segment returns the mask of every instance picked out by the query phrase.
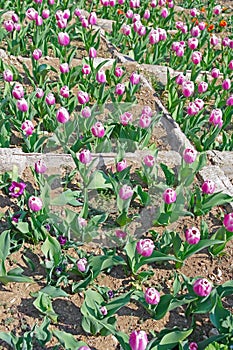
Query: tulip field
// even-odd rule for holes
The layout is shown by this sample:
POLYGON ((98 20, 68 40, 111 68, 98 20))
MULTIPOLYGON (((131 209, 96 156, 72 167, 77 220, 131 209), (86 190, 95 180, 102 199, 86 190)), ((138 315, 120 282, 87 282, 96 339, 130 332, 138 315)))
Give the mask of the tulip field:
POLYGON ((202 350, 225 350, 233 348, 233 160, 233 1, 193 0, 0 0, 0 287, 0 349, 27 350, 202 350))

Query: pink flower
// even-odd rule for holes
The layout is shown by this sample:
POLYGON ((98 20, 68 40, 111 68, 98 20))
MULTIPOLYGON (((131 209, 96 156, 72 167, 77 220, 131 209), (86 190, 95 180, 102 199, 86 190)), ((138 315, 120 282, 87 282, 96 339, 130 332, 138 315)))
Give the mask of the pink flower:
POLYGON ((198 85, 198 91, 199 93, 203 93, 207 91, 208 87, 208 83, 204 81, 201 81, 198 85))
POLYGON ((193 50, 197 49, 198 45, 198 39, 196 38, 189 38, 188 41, 188 45, 191 50, 193 50))
POLYGON ((82 73, 85 75, 87 75, 91 73, 91 68, 88 64, 84 64, 82 68, 82 73))
POLYGON ((153 115, 152 110, 150 106, 144 106, 142 110, 142 114, 145 114, 150 116, 151 117, 153 115))
POLYGON ((195 8, 191 8, 193 9, 190 9, 190 15, 193 17, 197 17, 199 15, 199 11, 195 8))
POLYGON ((211 72, 211 76, 215 79, 217 79, 218 78, 220 74, 220 70, 217 68, 213 68, 211 72))
POLYGON ((20 83, 16 83, 13 88, 12 92, 12 96, 17 99, 20 99, 24 97, 24 91, 23 87, 20 83))
POLYGON ((120 123, 124 126, 128 125, 132 120, 133 118, 132 114, 130 112, 126 112, 120 116, 120 123))
POLYGON ((83 108, 81 112, 82 116, 82 117, 87 118, 89 118, 91 115, 91 111, 90 107, 87 106, 83 108))
POLYGON ((212 284, 207 279, 203 278, 199 278, 194 282, 193 287, 194 292, 199 296, 204 297, 208 296, 211 292, 212 288, 212 284))
POLYGON ((163 199, 166 204, 170 204, 175 202, 176 200, 176 193, 173 189, 169 188, 165 190, 163 194, 163 199))
POLYGON ((201 52, 197 51, 194 51, 192 54, 191 59, 194 64, 198 64, 200 63, 202 59, 202 55, 201 52))
POLYGON ((197 153, 197 151, 193 149, 187 148, 186 148, 183 153, 183 158, 186 163, 189 164, 193 163, 196 159, 197 153))
POLYGON ((222 112, 221 109, 213 109, 211 113, 209 118, 209 122, 215 126, 217 126, 217 125, 221 128, 223 124, 222 116, 222 112))
POLYGON ((211 180, 206 180, 202 185, 202 192, 205 194, 213 194, 215 190, 216 186, 214 182, 211 180))
POLYGON ((140 80, 140 75, 134 72, 135 73, 132 73, 130 77, 130 81, 132 85, 136 85, 139 84, 140 80))
POLYGON ((69 67, 68 63, 61 63, 59 68, 61 73, 64 74, 69 72, 69 67))
POLYGON ((89 58, 96 58, 97 54, 97 52, 95 48, 93 47, 92 46, 89 50, 89 58))
POLYGON ((91 12, 88 18, 88 23, 91 25, 96 25, 97 23, 97 16, 95 12, 91 12))
POLYGON ((132 197, 134 192, 131 187, 125 184, 125 185, 122 186, 119 191, 119 197, 123 200, 127 200, 132 197))
POLYGON ((150 126, 152 119, 149 115, 145 114, 142 114, 139 120, 139 126, 144 129, 148 128, 150 126))
POLYGON ((127 234, 125 231, 120 230, 116 230, 115 233, 117 237, 117 238, 122 239, 126 238, 127 234))
POLYGON ((9 186, 9 195, 14 198, 17 198, 23 194, 25 187, 26 189, 26 184, 22 182, 18 182, 14 181, 11 184, 10 188, 9 186))
POLYGON ((100 138, 104 137, 105 133, 105 130, 103 124, 101 122, 97 122, 92 126, 91 131, 93 135, 94 136, 100 138))
POLYGON ((41 174, 45 173, 47 170, 48 169, 46 165, 42 159, 38 160, 34 165, 34 168, 36 172, 36 173, 41 174))
POLYGON ((149 289, 148 287, 144 295, 145 299, 145 300, 148 304, 157 305, 159 303, 160 299, 160 294, 155 288, 151 287, 149 289))
POLYGON ((28 110, 28 105, 27 101, 23 98, 17 101, 17 107, 19 111, 23 112, 27 112, 28 110))
POLYGON ((22 130, 26 136, 32 135, 33 131, 34 131, 34 127, 33 123, 29 120, 26 120, 22 123, 21 128, 22 130))
POLYGON ((178 85, 182 85, 183 84, 185 80, 185 75, 184 77, 183 73, 180 73, 180 74, 176 76, 176 82, 178 85))
POLYGON ((226 105, 231 106, 233 106, 233 95, 230 95, 227 100, 226 103, 226 105))
POLYGON ((36 18, 35 22, 36 24, 36 26, 41 26, 43 23, 43 19, 39 14, 36 18))
POLYGON ((43 206, 42 200, 39 197, 31 196, 28 201, 28 206, 30 210, 31 208, 31 210, 36 212, 41 210, 43 206))
POLYGON ((122 34, 126 35, 124 36, 129 36, 131 32, 131 27, 128 25, 124 24, 121 29, 122 34))
POLYGON ((151 155, 146 155, 148 156, 145 156, 143 160, 144 164, 148 167, 153 167, 155 162, 155 157, 151 155))
POLYGON ((56 118, 58 122, 63 124, 67 122, 70 118, 70 117, 69 113, 67 109, 63 107, 60 107, 57 112, 56 114, 56 118))
POLYGON ((163 8, 162 7, 161 12, 160 14, 162 18, 167 18, 169 14, 168 9, 167 8, 163 8))
POLYGON ((122 159, 124 160, 120 161, 116 164, 116 168, 117 172, 120 172, 124 170, 127 166, 127 164, 126 159, 122 159))
POLYGON ((223 224, 225 227, 227 231, 232 232, 233 232, 233 213, 228 213, 230 214, 226 214, 224 217, 223 224))
POLYGON ((193 37, 199 37, 200 35, 200 30, 198 26, 194 26, 191 30, 191 32, 190 32, 193 37))
POLYGON ((224 80, 222 84, 222 88, 225 90, 229 90, 231 87, 231 80, 228 78, 224 80))
POLYGON ((213 9, 213 14, 218 15, 220 14, 222 10, 221 5, 216 5, 213 9))
POLYGON ((55 97, 53 93, 48 93, 48 94, 45 99, 45 101, 47 104, 48 105, 54 105, 56 101, 55 102, 55 97))
POLYGON ((219 42, 219 40, 217 36, 213 34, 210 39, 210 41, 211 45, 216 46, 219 42))
POLYGON ((197 100, 196 98, 194 102, 197 107, 198 107, 199 111, 203 109, 204 105, 204 101, 202 99, 198 99, 197 97, 197 100))
POLYGON ((231 60, 228 65, 228 68, 231 70, 233 70, 233 60, 231 60))
POLYGON ((85 258, 81 258, 83 259, 79 259, 77 262, 77 267, 79 271, 83 273, 84 272, 86 271, 87 263, 87 259, 85 258))
POLYGON ((189 345, 189 350, 198 350, 198 344, 195 342, 191 342, 189 345))
POLYGON ((119 78, 120 77, 122 76, 124 72, 122 68, 120 67, 116 67, 115 72, 114 70, 114 75, 119 78))
POLYGON ((26 12, 26 17, 30 20, 36 20, 36 18, 38 15, 37 11, 33 8, 29 8, 26 12))
POLYGON ((9 82, 13 81, 13 74, 11 70, 7 69, 3 71, 3 77, 4 81, 9 82))
POLYGON ((141 239, 137 242, 136 247, 137 253, 145 257, 148 257, 152 255, 155 247, 153 241, 150 239, 141 239))
POLYGON ((96 80, 97 82, 102 84, 105 83, 106 83, 106 75, 104 71, 103 70, 99 70, 96 75, 96 80))
POLYGON ((68 86, 65 86, 61 87, 60 91, 60 95, 64 98, 69 98, 69 87, 68 86))
POLYGON ((151 30, 151 32, 149 34, 149 41, 151 45, 157 44, 160 40, 159 35, 159 34, 158 30, 151 30))
POLYGON ((190 102, 188 105, 187 110, 187 114, 191 116, 191 115, 195 115, 199 112, 199 108, 198 107, 195 103, 196 102, 190 102))
POLYGON ((88 102, 89 102, 89 97, 87 92, 82 91, 78 91, 77 95, 78 101, 80 104, 84 104, 88 102))
POLYGON ((146 21, 147 20, 150 18, 150 13, 149 9, 146 9, 143 15, 143 17, 146 21))
POLYGON ((190 97, 194 92, 194 83, 191 81, 184 81, 182 85, 182 92, 185 97, 190 97))
POLYGON ((195 227, 191 227, 193 228, 190 228, 185 231, 185 235, 186 241, 190 244, 197 244, 200 240, 200 231, 195 227))
POLYGON ((103 316, 106 316, 108 312, 106 307, 105 306, 101 306, 103 307, 100 307, 100 311, 103 316))
POLYGON ((81 163, 86 164, 90 163, 92 160, 91 152, 89 150, 85 149, 81 151, 79 155, 79 159, 81 163))
POLYGON ((50 13, 49 9, 43 9, 42 13, 42 17, 45 19, 49 18, 50 14, 50 13))
POLYGON ((36 91, 36 95, 34 95, 38 98, 42 98, 44 96, 44 92, 41 88, 37 88, 36 91))
POLYGON ((120 83, 118 83, 115 88, 115 93, 120 96, 121 95, 123 95, 125 91, 125 85, 120 83))
POLYGON ((68 46, 70 43, 70 38, 68 33, 60 32, 58 35, 58 43, 62 46, 68 46))

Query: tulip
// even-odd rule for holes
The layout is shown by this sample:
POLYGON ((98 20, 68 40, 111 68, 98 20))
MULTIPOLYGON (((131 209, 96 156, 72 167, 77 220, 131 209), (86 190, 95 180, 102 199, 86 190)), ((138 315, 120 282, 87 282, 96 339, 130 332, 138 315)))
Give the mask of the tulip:
POLYGON ((198 85, 198 91, 199 93, 203 93, 207 91, 208 87, 208 83, 204 81, 201 81, 198 85))
POLYGON ((77 267, 79 271, 83 273, 84 272, 86 271, 87 265, 87 259, 85 258, 81 258, 83 259, 79 259, 77 262, 77 267))
POLYGON ((132 85, 136 85, 139 84, 140 80, 140 75, 134 72, 135 73, 132 73, 130 77, 130 81, 132 85))
POLYGON ((19 21, 19 18, 17 14, 15 13, 13 13, 11 17, 12 21, 16 23, 19 21))
POLYGON ((145 299, 145 301, 149 304, 153 305, 157 305, 159 303, 160 299, 160 294, 155 288, 151 287, 149 289, 148 287, 144 295, 145 299))
POLYGON ((200 231, 195 227, 191 227, 193 228, 190 228, 185 231, 185 235, 186 241, 190 244, 197 244, 200 240, 200 231))
POLYGON ((217 68, 213 68, 211 72, 211 76, 215 79, 217 79, 218 78, 220 74, 220 70, 217 68))
POLYGON ((61 73, 64 74, 69 72, 69 67, 68 63, 61 63, 59 68, 61 73))
POLYGON ((87 220, 83 219, 85 218, 79 217, 78 218, 78 224, 80 227, 84 227, 87 226, 87 220))
POLYGON ((183 158, 185 162, 185 163, 190 164, 194 162, 196 160, 197 152, 196 150, 188 148, 186 148, 183 153, 183 158))
POLYGON ((170 204, 175 202, 176 200, 176 193, 173 189, 169 188, 165 190, 163 194, 163 199, 166 204, 170 204))
POLYGON ((231 40, 227 37, 226 37, 222 39, 222 46, 227 47, 229 47, 230 41, 231 40))
POLYGON ((197 51, 194 51, 192 54, 191 59, 194 64, 198 64, 200 63, 202 59, 202 55, 201 52, 197 51))
POLYGON ((118 95, 123 95, 125 91, 125 85, 123 84, 118 83, 115 88, 115 93, 118 95))
POLYGON ((226 214, 224 217, 223 224, 225 227, 227 231, 232 232, 233 232, 233 213, 228 213, 230 214, 226 214))
POLYGON ((157 44, 160 40, 159 39, 159 32, 155 30, 154 30, 150 32, 149 37, 149 41, 151 45, 157 44))
POLYGON ((18 83, 17 82, 14 86, 13 90, 12 91, 12 96, 17 99, 20 99, 24 97, 24 90, 22 85, 18 83))
POLYGON ((34 168, 36 172, 36 173, 41 174, 45 173, 47 170, 48 169, 46 165, 42 159, 38 160, 34 165, 34 168))
POLYGON ((53 93, 48 93, 48 94, 45 99, 45 102, 49 105, 54 105, 56 101, 55 100, 55 95, 54 97, 53 93))
POLYGON ((4 81, 9 82, 13 81, 13 74, 11 70, 7 69, 3 71, 3 77, 4 81))
POLYGON ((231 106, 233 106, 233 95, 230 95, 227 100, 226 103, 226 105, 231 106))
POLYGON ((124 24, 121 29, 121 31, 125 36, 129 36, 131 32, 131 27, 128 25, 124 24))
POLYGON ((56 118, 58 122, 63 124, 67 122, 70 118, 69 112, 68 112, 66 108, 62 107, 60 107, 57 112, 56 114, 56 118))
POLYGON ((122 200, 126 200, 132 197, 134 192, 131 187, 125 184, 125 185, 122 186, 119 191, 119 196, 122 200))
POLYGON ((114 75, 119 78, 120 77, 122 76, 124 72, 122 68, 120 67, 116 67, 115 72, 114 70, 114 75))
POLYGON ((42 98, 44 96, 44 92, 41 88, 37 88, 36 91, 36 95, 34 95, 38 98, 42 98))
POLYGON ((197 17, 199 15, 199 11, 195 8, 191 8, 193 9, 190 9, 190 15, 193 17, 197 17))
POLYGON ((130 8, 128 11, 127 9, 126 16, 128 19, 132 19, 134 14, 132 10, 130 8))
POLYGON ((57 26, 60 28, 58 29, 63 29, 67 27, 67 20, 63 18, 57 21, 57 26))
POLYGON ((69 9, 65 9, 63 12, 63 18, 67 20, 70 18, 70 10, 69 9))
POLYGON ((233 70, 233 60, 231 60, 228 65, 228 68, 231 70, 233 70))
POLYGON ((95 48, 93 47, 92 46, 89 50, 89 58, 96 58, 97 54, 97 52, 95 48))
POLYGON ((96 75, 96 79, 98 83, 102 83, 100 84, 106 83, 106 75, 104 71, 103 70, 99 70, 96 75))
POLYGON ((228 78, 224 80, 222 84, 222 88, 225 90, 229 90, 231 87, 231 82, 229 78, 228 78))
POLYGON ((146 155, 148 156, 145 156, 143 160, 144 164, 148 167, 153 167, 155 163, 155 157, 151 155, 146 155))
POLYGON ((115 233, 117 238, 122 239, 126 238, 127 234, 125 231, 120 230, 116 230, 115 233))
POLYGON ((214 5, 213 12, 215 15, 219 15, 220 14, 222 10, 221 5, 216 5, 215 7, 214 5))
POLYGON ((9 195, 14 198, 17 198, 23 194, 25 187, 26 189, 26 184, 22 182, 20 182, 12 181, 11 186, 9 188, 9 195))
POLYGON ((168 9, 166 8, 162 8, 161 13, 160 14, 162 18, 167 18, 169 14, 168 9))
POLYGON ((91 73, 91 68, 88 64, 84 64, 82 68, 82 73, 85 75, 87 75, 91 73))
POLYGON ((31 208, 31 210, 36 212, 41 210, 43 206, 42 200, 39 197, 31 196, 28 201, 28 206, 30 210, 31 208))
POLYGON ((22 130, 26 136, 28 136, 32 134, 34 130, 34 126, 32 122, 30 120, 26 120, 22 123, 21 128, 22 130))
POLYGON ((190 34, 194 37, 199 37, 200 35, 200 30, 198 26, 196 26, 192 28, 190 33, 192 33, 190 34))
POLYGON ((92 160, 91 152, 88 150, 85 149, 81 151, 79 155, 79 159, 81 163, 86 164, 90 163, 92 160))
POLYGON ((82 346, 77 349, 79 350, 92 350, 87 346, 82 346))
POLYGON ((81 114, 84 118, 89 118, 91 115, 91 111, 90 107, 86 106, 86 107, 82 109, 81 114))
POLYGON ((64 236, 60 236, 58 237, 58 241, 62 247, 64 245, 67 243, 67 238, 64 236))
POLYGON ((190 102, 188 105, 187 110, 187 114, 191 116, 191 115, 195 115, 199 112, 199 108, 198 107, 195 103, 196 102, 190 102))
POLYGON ((198 107, 199 111, 203 109, 204 105, 204 101, 201 99, 195 99, 195 101, 194 102, 197 107, 198 107))
POLYGON ((77 7, 74 11, 74 15, 78 17, 80 17, 82 13, 82 10, 78 8, 77 7))
POLYGON ((142 114, 139 120, 139 126, 144 129, 148 128, 150 126, 152 119, 149 115, 145 114, 142 114))
POLYGON ((36 20, 36 18, 38 15, 37 11, 33 8, 29 8, 26 12, 26 15, 27 19, 32 20, 36 20))
POLYGON ((209 118, 209 122, 215 126, 217 126, 217 125, 221 128, 223 124, 222 116, 222 112, 221 109, 213 109, 211 113, 209 118))
POLYGON ((189 350, 198 350, 198 346, 196 342, 191 342, 189 345, 189 350))
POLYGON ((70 38, 68 33, 66 33, 60 32, 58 35, 58 43, 62 46, 68 46, 70 43, 70 38))
POLYGON ((196 38, 189 38, 188 41, 188 45, 191 50, 193 50, 197 49, 198 45, 198 39, 196 38))
POLYGON ((118 162, 116 165, 116 170, 119 172, 123 171, 127 166, 127 164, 126 159, 122 159, 124 160, 118 162))
POLYGON ((152 110, 150 106, 144 106, 142 110, 142 114, 145 114, 151 117, 153 113, 152 114, 152 110))
POLYGON ((88 23, 91 25, 96 25, 97 23, 97 16, 95 12, 91 12, 88 19, 88 23))
POLYGON ((60 91, 60 95, 64 98, 69 98, 69 87, 68 86, 65 86, 61 87, 60 91))
POLYGON ((213 35, 212 35, 210 39, 210 41, 211 45, 216 46, 219 42, 219 40, 217 36, 213 35))
POLYGON ((198 28, 202 31, 206 28, 206 23, 205 22, 201 22, 198 24, 198 28))
POLYGON ((216 186, 214 182, 211 180, 206 180, 202 185, 202 192, 205 194, 213 194, 215 190, 216 186))
POLYGON ((150 13, 149 9, 146 9, 143 16, 144 19, 147 20, 150 18, 150 13))
POLYGON ((94 136, 100 138, 102 138, 105 134, 105 130, 103 124, 101 122, 97 122, 92 126, 91 131, 93 135, 94 136))
POLYGON ((12 32, 14 29, 14 22, 11 20, 5 20, 3 23, 4 28, 9 32, 12 32))
POLYGON ((154 8, 157 6, 157 0, 151 0, 150 5, 153 9, 154 8))
POLYGON ((82 91, 78 91, 77 95, 78 101, 80 104, 84 104, 89 102, 89 97, 87 92, 82 91))
POLYGON ((129 343, 131 350, 145 350, 147 346, 148 342, 148 340, 147 335, 145 331, 134 331, 130 334, 129 343))
POLYGON ((137 242, 136 247, 137 253, 145 257, 147 257, 151 256, 153 252, 155 247, 153 241, 150 239, 141 239, 137 242))
POLYGON ((43 18, 42 17, 38 15, 36 18, 35 22, 36 24, 36 26, 41 26, 43 23, 43 18))
POLYGON ((185 80, 185 75, 184 77, 183 73, 180 73, 180 74, 176 76, 176 82, 178 85, 182 85, 183 84, 185 80))
POLYGON ((182 85, 182 92, 185 97, 190 97, 194 92, 194 83, 191 81, 184 81, 182 85))
POLYGON ((128 125, 132 120, 133 118, 132 114, 130 112, 126 112, 120 116, 120 123, 124 126, 128 125))
POLYGON ((39 60, 42 56, 42 51, 39 49, 35 49, 32 54, 32 55, 35 60, 39 60))
POLYGON ((199 278, 194 282, 193 287, 194 292, 199 296, 204 297, 208 296, 211 292, 212 288, 212 284, 207 279, 203 278, 199 278))
POLYGON ((45 19, 49 18, 50 14, 50 13, 49 9, 44 9, 42 12, 42 17, 45 19))

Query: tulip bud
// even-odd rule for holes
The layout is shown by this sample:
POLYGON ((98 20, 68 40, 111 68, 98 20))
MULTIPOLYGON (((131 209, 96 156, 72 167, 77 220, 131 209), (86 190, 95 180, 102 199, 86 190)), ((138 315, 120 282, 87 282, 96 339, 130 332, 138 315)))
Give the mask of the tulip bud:
POLYGON ((217 126, 217 125, 221 128, 223 124, 222 116, 222 112, 221 109, 213 109, 211 113, 209 118, 209 122, 215 126, 217 126))
POLYGON ((197 244, 200 240, 200 231, 195 227, 191 227, 193 228, 190 228, 185 231, 185 235, 186 241, 190 244, 197 244))
POLYGON ((228 78, 224 80, 222 84, 222 88, 225 90, 229 90, 231 87, 231 82, 229 78, 228 78))
POLYGON ((17 101, 17 107, 19 111, 23 112, 27 112, 28 110, 28 105, 27 101, 23 98, 17 101))
POLYGON ((34 168, 36 172, 36 173, 41 174, 45 173, 47 171, 47 167, 43 160, 42 159, 38 160, 34 165, 34 168))
POLYGON ((147 346, 148 342, 148 340, 147 335, 145 331, 134 331, 130 334, 129 343, 131 350, 145 350, 147 346))
POLYGON ((173 189, 169 188, 165 190, 163 194, 163 199, 166 204, 170 204, 175 202, 176 200, 176 193, 173 189))
POLYGON ((123 171, 127 166, 127 164, 126 159, 122 159, 124 160, 118 162, 116 165, 116 170, 119 172, 123 171))
POLYGON ((60 91, 60 95, 64 98, 69 98, 69 87, 68 86, 65 86, 61 87, 60 91))
POLYGON ((182 92, 185 97, 190 97, 194 92, 194 83, 191 81, 184 81, 182 85, 182 92))
POLYGON ((34 127, 33 123, 29 120, 26 120, 22 123, 21 128, 22 130, 26 136, 32 135, 33 131, 34 131, 34 127))
POLYGON ((202 59, 202 55, 201 52, 197 51, 194 51, 192 54, 191 59, 194 64, 198 64, 200 63, 202 59))
POLYGON ((150 239, 141 239, 137 242, 136 247, 137 253, 145 257, 147 257, 151 256, 153 252, 155 247, 153 241, 150 239))
POLYGON ((61 63, 59 68, 61 73, 64 74, 69 72, 69 67, 68 63, 61 63))
POLYGON ((92 134, 96 137, 101 138, 105 135, 105 130, 103 124, 101 122, 97 122, 92 126, 91 130, 92 134))
POLYGON ((78 259, 77 264, 78 270, 83 273, 84 272, 86 271, 87 263, 87 259, 85 258, 83 258, 79 260, 78 259))
POLYGON ((39 60, 42 56, 42 51, 39 49, 35 49, 32 54, 32 55, 35 60, 39 60))
POLYGON ((204 297, 208 296, 211 292, 212 288, 212 284, 207 279, 203 278, 199 278, 194 282, 193 287, 194 292, 199 296, 204 297))
POLYGON ((208 83, 204 81, 201 81, 198 85, 198 91, 199 93, 203 93, 207 91, 208 87, 208 83))
POLYGON ((3 72, 3 77, 4 81, 9 82, 13 81, 13 74, 11 70, 7 69, 4 71, 3 72))
POLYGON ((183 158, 186 163, 189 164, 193 163, 196 159, 197 154, 196 150, 188 148, 186 148, 183 153, 183 158))
POLYGON ((115 88, 115 93, 118 95, 123 95, 125 91, 125 85, 123 84, 118 83, 115 88))
POLYGON ((28 206, 30 210, 31 208, 31 210, 36 212, 41 210, 43 206, 42 200, 39 197, 31 196, 28 201, 28 206))
POLYGON ((206 180, 202 185, 202 192, 205 194, 213 194, 215 190, 216 186, 214 182, 211 180, 206 180))
POLYGON ((17 82, 14 86, 13 90, 12 91, 12 96, 17 99, 20 99, 24 97, 24 90, 22 85, 18 83, 17 82))
POLYGON ((68 34, 69 33, 65 33, 61 32, 58 35, 58 43, 62 46, 68 46, 70 42, 70 38, 68 34))
POLYGON ((85 149, 81 151, 79 155, 79 159, 81 163, 86 164, 90 163, 92 160, 91 152, 89 150, 85 149))
POLYGON ((96 58, 97 54, 97 52, 95 48, 93 47, 92 46, 89 50, 89 58, 96 58))
POLYGON ((223 224, 225 227, 227 231, 232 232, 233 232, 233 213, 228 213, 230 214, 226 214, 224 217, 223 224))
POLYGON ((42 98, 44 95, 44 93, 42 89, 41 88, 37 88, 36 91, 36 95, 34 95, 38 98, 42 98))
POLYGON ((58 122, 63 124, 67 122, 70 118, 69 112, 68 112, 66 108, 62 107, 60 107, 57 112, 56 114, 56 118, 58 122))
POLYGON ((142 114, 139 120, 139 126, 144 129, 149 127, 151 123, 152 119, 149 115, 145 114, 142 114))
POLYGON ((131 187, 125 184, 125 185, 122 186, 119 191, 119 197, 123 200, 127 200, 132 197, 134 192, 131 187))
POLYGON ((55 100, 55 95, 54 97, 53 93, 48 93, 48 94, 45 99, 45 102, 49 105, 54 105, 56 101, 55 100))
POLYGON ((130 81, 132 85, 136 85, 139 84, 140 80, 140 75, 134 72, 135 73, 132 73, 130 77, 130 81))
POLYGON ((91 68, 88 64, 84 64, 82 68, 82 73, 86 75, 90 74, 91 72, 91 68))
POLYGON ((78 101, 80 104, 84 104, 88 102, 89 102, 89 97, 87 92, 82 91, 78 91, 77 95, 78 101))
POLYGON ((124 126, 128 125, 132 120, 133 118, 132 114, 130 112, 126 112, 120 116, 120 123, 124 126))
POLYGON ((216 68, 213 68, 211 72, 211 76, 215 79, 217 79, 218 78, 220 74, 220 70, 216 68))
POLYGON ((198 344, 195 342, 191 342, 189 345, 189 350, 198 350, 198 344))
POLYGON ((81 113, 84 118, 89 118, 91 115, 91 111, 90 107, 86 106, 86 107, 82 109, 81 113))
POLYGON ((14 22, 11 20, 5 20, 3 23, 4 28, 9 32, 12 32, 14 29, 14 22))
POLYGON ((153 167, 155 162, 155 157, 151 155, 146 155, 148 156, 145 156, 143 160, 144 164, 148 167, 153 167))
POLYGON ((144 295, 145 299, 145 301, 149 304, 153 305, 157 305, 159 303, 160 299, 160 295, 159 293, 155 288, 151 287, 149 289, 148 287, 144 295))
POLYGON ((106 83, 106 76, 104 71, 103 70, 99 70, 96 75, 96 79, 98 83, 102 83, 100 84, 106 83))
POLYGON ((97 16, 95 12, 91 12, 88 19, 88 23, 91 25, 96 25, 97 23, 97 16))

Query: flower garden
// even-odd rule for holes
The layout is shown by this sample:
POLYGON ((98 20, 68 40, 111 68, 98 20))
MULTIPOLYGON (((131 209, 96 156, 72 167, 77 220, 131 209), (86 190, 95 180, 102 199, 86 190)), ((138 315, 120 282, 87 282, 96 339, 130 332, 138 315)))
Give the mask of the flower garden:
POLYGON ((120 349, 127 350, 212 350, 233 348, 233 244, 233 174, 232 167, 233 135, 232 131, 233 99, 233 1, 125 0, 0 0, 1 25, 0 34, 0 313, 0 349, 32 350, 62 350, 120 349))

